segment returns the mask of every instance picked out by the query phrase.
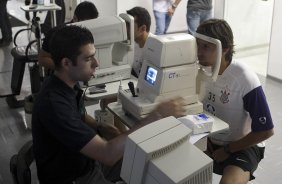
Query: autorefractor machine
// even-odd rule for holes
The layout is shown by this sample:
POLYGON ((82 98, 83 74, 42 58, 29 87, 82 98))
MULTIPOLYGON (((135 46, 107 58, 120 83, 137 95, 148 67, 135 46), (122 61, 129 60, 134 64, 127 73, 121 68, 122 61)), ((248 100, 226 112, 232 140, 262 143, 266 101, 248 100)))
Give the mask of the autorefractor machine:
POLYGON ((196 81, 198 73, 203 73, 211 77, 215 81, 217 77, 221 60, 221 43, 219 40, 208 37, 204 35, 196 34, 196 37, 209 42, 215 44, 217 49, 217 59, 216 64, 211 73, 207 71, 209 70, 198 64, 197 55, 197 49, 196 38, 188 34, 173 34, 171 35, 149 37, 144 48, 144 59, 140 75, 138 79, 137 87, 123 90, 121 90, 119 95, 124 111, 128 113, 137 119, 141 119, 144 117, 156 107, 159 102, 173 97, 180 96, 185 99, 186 106, 186 114, 196 114, 204 112, 202 103, 198 101, 198 95, 196 91, 197 83, 196 81))
POLYGON ((75 23, 73 24, 80 26, 88 28, 94 36, 94 42, 96 50, 96 57, 99 63, 93 78, 88 81, 88 86, 96 85, 130 78, 131 72, 131 64, 133 60, 134 56, 134 18, 127 14, 121 14, 118 16, 107 16, 75 23))

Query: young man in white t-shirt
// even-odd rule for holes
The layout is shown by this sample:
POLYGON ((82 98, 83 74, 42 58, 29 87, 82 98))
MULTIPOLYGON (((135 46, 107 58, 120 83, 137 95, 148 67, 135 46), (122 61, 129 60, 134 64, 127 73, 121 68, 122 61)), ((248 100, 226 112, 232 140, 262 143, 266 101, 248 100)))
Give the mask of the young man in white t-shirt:
POLYGON ((135 7, 127 11, 127 15, 128 14, 134 17, 134 35, 135 45, 134 56, 134 60, 132 63, 132 75, 133 75, 138 78, 139 75, 142 67, 143 59, 143 49, 148 38, 148 37, 153 36, 150 32, 151 20, 150 14, 149 13, 145 8, 141 7, 135 7))
MULTIPOLYGON (((222 175, 220 183, 246 183, 254 178, 253 174, 264 155, 264 141, 274 134, 272 120, 268 105, 260 82, 256 74, 249 69, 243 64, 232 59, 234 51, 233 33, 230 27, 226 21, 217 19, 211 19, 202 23, 198 28, 196 32, 220 40, 222 44, 222 55, 218 79, 214 82, 208 79, 201 81, 200 88, 200 99, 203 103, 204 109, 223 120, 229 124, 229 129, 209 136, 208 147, 207 153, 214 159, 214 172, 222 175)), ((204 66, 214 67, 216 55, 216 49, 215 45, 199 39, 197 39, 199 63, 204 66)))
MULTIPOLYGON (((134 54, 134 59, 132 62, 132 69, 131 74, 137 78, 138 78, 142 67, 143 59, 143 49, 145 44, 148 37, 152 36, 151 32, 150 34, 151 18, 149 13, 145 8, 141 7, 135 7, 125 12, 130 15, 134 18, 134 39, 135 43, 134 54)), ((117 101, 117 97, 110 97, 100 101, 100 106, 103 111, 109 103, 117 101)), ((125 131, 125 129, 116 117, 114 121, 116 126, 118 126, 121 131, 125 131)), ((130 34, 127 35, 130 36, 130 34)))

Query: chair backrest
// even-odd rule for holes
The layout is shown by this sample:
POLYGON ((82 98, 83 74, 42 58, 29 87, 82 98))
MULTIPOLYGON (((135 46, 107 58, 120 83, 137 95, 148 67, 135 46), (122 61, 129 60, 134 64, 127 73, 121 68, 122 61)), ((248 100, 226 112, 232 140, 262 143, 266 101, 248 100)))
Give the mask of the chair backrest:
POLYGON ((34 157, 32 147, 32 140, 31 140, 24 144, 24 145, 17 154, 12 156, 10 162, 10 171, 12 175, 14 183, 15 184, 31 184, 31 175, 30 166, 34 159, 34 157))

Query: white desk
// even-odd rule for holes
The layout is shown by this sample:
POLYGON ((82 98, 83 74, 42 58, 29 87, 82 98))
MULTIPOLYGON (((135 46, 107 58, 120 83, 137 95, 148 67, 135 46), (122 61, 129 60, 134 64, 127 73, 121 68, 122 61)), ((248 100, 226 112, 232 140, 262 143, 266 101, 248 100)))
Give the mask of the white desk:
MULTIPOLYGON (((108 108, 110 112, 111 112, 120 119, 120 121, 130 128, 134 126, 139 123, 139 121, 133 117, 125 113, 122 108, 122 105, 116 102, 114 102, 109 104, 108 104, 107 108, 108 108)), ((227 123, 216 117, 206 112, 203 112, 208 114, 214 118, 214 121, 211 132, 209 133, 213 133, 215 132, 226 129, 229 127, 227 123)), ((196 146, 200 149, 204 151, 206 148, 207 137, 204 137, 195 143, 196 146)))
POLYGON ((56 15, 55 11, 60 10, 61 10, 61 7, 54 3, 49 3, 51 4, 41 5, 36 5, 35 8, 30 8, 33 6, 23 6, 19 7, 24 11, 26 12, 30 12, 47 11, 52 11, 51 16, 51 26, 54 27, 56 26, 56 18, 54 17, 56 17, 55 13, 56 15))
MULTIPOLYGON (((109 110, 110 111, 120 119, 124 124, 130 128, 136 125, 139 121, 133 117, 129 115, 128 115, 123 111, 122 106, 123 105, 116 103, 118 102, 114 102, 107 105, 109 106, 107 107, 109 110)), ((203 113, 206 113, 213 117, 214 119, 213 127, 212 128, 211 133, 215 132, 228 128, 228 124, 220 119, 206 112, 203 113)))
MULTIPOLYGON (((106 92, 102 93, 92 94, 89 93, 89 90, 86 90, 85 95, 87 100, 100 100, 102 99, 116 96, 119 88, 120 82, 120 81, 114 81, 116 82, 107 83, 105 88, 106 92)), ((123 89, 128 89, 128 82, 133 82, 136 87, 137 83, 137 78, 136 78, 132 76, 131 77, 130 79, 126 79, 121 81, 122 85, 123 89)))
POLYGON ((45 5, 36 5, 36 7, 34 8, 29 8, 32 7, 28 5, 26 6, 22 6, 20 7, 23 11, 30 12, 47 11, 58 10, 61 10, 61 7, 56 4, 47 4, 45 5))

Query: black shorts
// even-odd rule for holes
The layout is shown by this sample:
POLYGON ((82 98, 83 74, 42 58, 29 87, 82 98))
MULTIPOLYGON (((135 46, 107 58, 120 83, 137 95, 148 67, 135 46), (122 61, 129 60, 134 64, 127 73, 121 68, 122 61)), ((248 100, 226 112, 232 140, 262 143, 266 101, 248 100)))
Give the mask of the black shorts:
MULTIPOLYGON (((249 171, 250 173, 250 179, 248 180, 252 180, 256 178, 252 175, 257 168, 259 163, 264 157, 264 153, 265 147, 259 147, 256 145, 243 150, 232 153, 227 159, 222 162, 218 162, 214 161, 213 172, 217 174, 222 175, 223 171, 226 166, 233 165, 238 167, 245 171, 249 171)), ((213 144, 212 145, 214 149, 214 150, 219 148, 222 147, 214 144, 213 144)))

